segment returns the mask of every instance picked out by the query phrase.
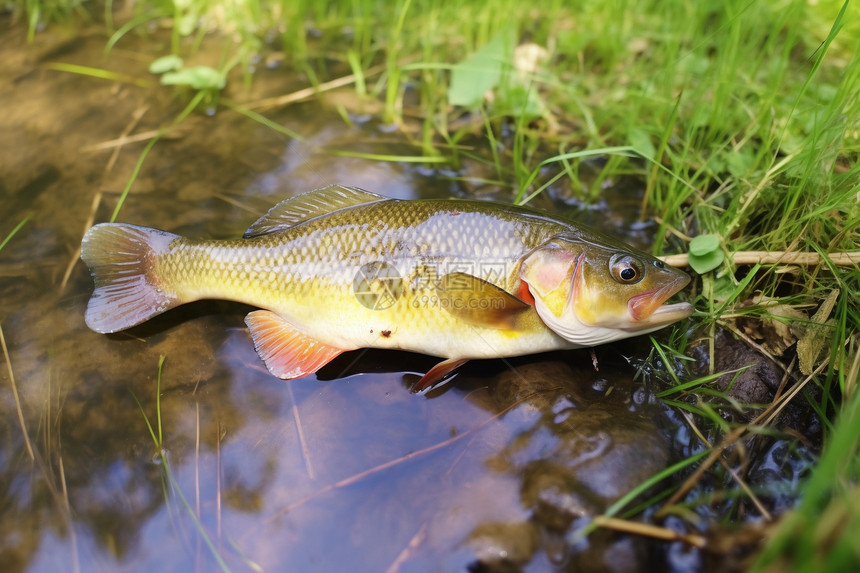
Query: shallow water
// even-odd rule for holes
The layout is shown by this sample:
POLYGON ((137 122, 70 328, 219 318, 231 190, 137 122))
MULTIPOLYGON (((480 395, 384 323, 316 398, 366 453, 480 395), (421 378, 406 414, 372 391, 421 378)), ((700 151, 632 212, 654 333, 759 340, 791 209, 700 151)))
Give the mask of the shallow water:
MULTIPOLYGON (((101 67, 149 80, 147 48, 130 41, 104 58, 104 38, 96 32, 67 36, 55 29, 25 47, 23 29, 0 31, 0 130, 8 136, 0 138, 0 238, 27 216, 28 222, 0 253, 0 318, 33 457, 28 454, 7 369, 0 372, 0 560, 6 571, 243 570, 357 571, 524 570, 627 571, 699 567, 699 556, 671 557, 683 550, 605 531, 572 545, 570 533, 669 462, 672 421, 641 383, 633 383, 632 357, 647 354, 647 342, 599 348, 597 372, 587 350, 468 364, 451 384, 424 397, 409 394, 409 385, 437 359, 402 352, 358 351, 344 354, 314 376, 287 382, 270 377, 254 351, 242 318, 250 308, 231 303, 201 302, 180 308, 125 333, 105 336, 89 331, 82 317, 93 284, 78 256, 84 229, 109 218, 145 144, 101 145, 123 135, 144 133, 171 121, 182 107, 169 90, 148 89, 45 69, 45 62, 58 61, 101 67), (156 401, 159 358, 166 357, 156 401), (163 436, 162 458, 152 434, 163 436)), ((194 117, 152 149, 118 219, 199 237, 235 238, 262 213, 285 196, 339 182, 398 198, 471 196, 477 189, 416 166, 331 156, 319 148, 414 153, 384 126, 371 122, 348 126, 327 98, 267 113, 306 138, 295 142, 233 112, 194 117)), ((607 208, 587 213, 590 222, 644 247, 653 227, 634 225, 640 190, 622 185, 607 190, 607 208)), ((253 84, 261 97, 305 87, 302 78, 262 69, 253 84)), ((542 197, 537 206, 567 212, 565 199, 542 197)))

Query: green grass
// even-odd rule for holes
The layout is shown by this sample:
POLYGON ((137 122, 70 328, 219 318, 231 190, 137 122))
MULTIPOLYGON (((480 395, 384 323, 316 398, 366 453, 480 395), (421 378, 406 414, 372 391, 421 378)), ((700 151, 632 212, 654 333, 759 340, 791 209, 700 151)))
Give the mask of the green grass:
POLYGON ((855 393, 845 405, 816 470, 807 483, 804 498, 797 508, 785 518, 777 533, 760 555, 751 571, 853 571, 860 560, 860 550, 856 542, 860 533, 860 487, 857 480, 860 475, 860 449, 857 444, 860 433, 860 394, 855 393))
POLYGON ((156 423, 154 427, 142 404, 133 393, 133 397, 142 414, 147 428, 157 452, 155 456, 162 470, 162 485, 167 509, 171 507, 170 501, 171 493, 177 497, 186 513, 193 523, 196 531, 204 542, 221 571, 227 572, 231 570, 224 560, 221 554, 202 523, 198 514, 186 498, 172 470, 168 457, 168 452, 165 446, 161 412, 161 387, 163 367, 166 358, 163 354, 159 359, 156 389, 156 423))
MULTIPOLYGON (((827 530, 845 535, 858 530, 857 464, 832 461, 857 459, 857 376, 860 339, 860 270, 827 265, 786 272, 773 266, 734 269, 731 254, 744 250, 854 251, 860 243, 860 96, 860 14, 854 5, 836 0, 660 0, 595 2, 488 0, 455 3, 438 0, 299 0, 228 2, 223 0, 159 1, 136 4, 135 18, 116 27, 109 17, 106 47, 121 46, 126 34, 139 32, 149 20, 173 20, 169 55, 186 57, 199 48, 209 30, 220 30, 223 56, 208 85, 190 72, 175 81, 200 87, 181 117, 198 104, 217 105, 220 82, 253 81, 252 60, 260 50, 283 50, 288 69, 301 70, 317 84, 352 70, 357 95, 383 102, 378 120, 388 124, 417 123, 421 135, 404 134, 416 152, 396 157, 367 147, 359 156, 372 160, 450 164, 454 169, 475 161, 490 165, 494 183, 509 192, 512 201, 526 202, 550 187, 561 187, 583 202, 598 201, 602 182, 633 173, 644 182, 643 216, 660 220, 659 235, 720 238, 710 249, 727 255, 694 284, 695 328, 713 344, 713 330, 739 316, 805 323, 773 315, 766 304, 749 304, 755 294, 792 308, 812 308, 839 289, 830 322, 820 327, 825 344, 824 367, 808 380, 822 391, 803 394, 825 421, 827 451, 808 483, 802 503, 762 555, 762 563, 775 562, 792 542, 795 568, 821 556, 822 528, 798 528, 798 519, 811 520, 824 507, 843 526, 827 530), (595 184, 581 182, 580 163, 596 156, 609 157, 595 184), (539 63, 533 69, 513 64, 528 43, 539 63)), ((734 430, 720 414, 724 409, 743 408, 709 386, 713 376, 697 379, 673 372, 662 396, 700 421, 717 440, 734 430)), ((40 23, 81 11, 78 2, 19 0, 12 6, 33 33, 40 23)), ((680 364, 692 336, 677 327, 664 345, 655 344, 655 361, 680 364)), ((225 105, 292 138, 298 135, 238 103, 222 98, 225 105)), ((655 253, 677 249, 680 241, 656 242, 655 253)), ((152 140, 134 171, 138 173, 152 140)), ((133 174, 122 198, 132 189, 133 174)))

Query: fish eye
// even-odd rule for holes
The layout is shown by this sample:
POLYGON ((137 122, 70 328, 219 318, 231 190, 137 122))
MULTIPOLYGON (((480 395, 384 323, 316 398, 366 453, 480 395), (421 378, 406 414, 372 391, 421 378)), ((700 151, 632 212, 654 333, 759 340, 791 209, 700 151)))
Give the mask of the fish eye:
POLYGON ((629 255, 613 255, 609 263, 611 276, 618 282, 624 284, 633 284, 640 281, 643 275, 639 262, 633 257, 629 255))

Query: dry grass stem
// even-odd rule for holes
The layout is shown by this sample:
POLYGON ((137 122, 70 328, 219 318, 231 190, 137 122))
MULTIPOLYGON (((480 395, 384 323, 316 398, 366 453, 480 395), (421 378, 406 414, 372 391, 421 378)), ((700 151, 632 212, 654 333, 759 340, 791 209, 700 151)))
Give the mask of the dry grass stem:
POLYGON ((411 452, 405 455, 348 477, 319 489, 297 500, 274 514, 271 519, 279 517, 304 505, 310 501, 332 491, 354 484, 368 477, 411 460, 421 457, 451 445, 482 429, 492 422, 498 419, 517 406, 528 401, 532 397, 544 392, 557 391, 559 387, 555 387, 530 394, 514 402, 499 412, 489 417, 478 424, 448 439, 417 451, 411 452))
POLYGON ((697 548, 705 548, 707 541, 704 536, 689 534, 683 534, 668 528, 611 517, 601 516, 594 517, 594 524, 600 527, 606 528, 621 532, 644 536, 667 541, 681 541, 697 548))
POLYGON ((132 119, 126 126, 122 132, 119 139, 119 144, 115 146, 111 155, 106 165, 105 173, 109 173, 113 168, 118 158, 119 153, 125 142, 125 140, 136 127, 149 108, 149 105, 145 105, 138 108, 132 113, 132 119))
POLYGON ((730 447, 749 431, 752 426, 771 423, 782 410, 802 389, 809 381, 822 372, 829 362, 825 361, 811 374, 802 380, 797 382, 788 393, 774 400, 769 407, 760 414, 749 424, 736 428, 727 434, 720 444, 713 449, 706 459, 702 461, 694 472, 655 514, 656 518, 665 515, 669 507, 676 504, 694 488, 697 483, 724 451, 730 447))
MULTIPOLYGON (((263 99, 245 104, 245 108, 261 111, 289 105, 315 96, 321 93, 356 83, 356 74, 351 74, 318 85, 296 91, 286 95, 263 99)), ((387 68, 387 64, 380 64, 364 71, 364 77, 369 77, 380 73, 387 68)))
POLYGON ((195 512, 199 518, 201 515, 201 498, 200 491, 199 468, 200 440, 200 423, 199 402, 195 402, 196 415, 195 434, 195 512))
POLYGON ((62 496, 64 504, 65 516, 69 530, 69 534, 72 556, 72 567, 73 573, 80 573, 81 569, 75 529, 72 520, 72 513, 68 494, 67 481, 65 476, 63 458, 59 455, 58 464, 62 488, 62 496))
POLYGON ((218 192, 214 192, 213 196, 237 208, 245 211, 250 213, 259 218, 263 213, 249 207, 241 201, 229 196, 218 192))
MULTIPOLYGON (((72 271, 76 264, 80 261, 81 251, 81 243, 79 242, 75 251, 65 269, 60 286, 60 294, 64 291, 70 277, 72 271)), ((94 195, 89 214, 84 226, 84 234, 93 226, 96 213, 102 198, 102 192, 97 190, 94 195)))
MULTIPOLYGON (((117 148, 134 143, 148 141, 161 135, 162 139, 174 139, 180 135, 180 132, 190 129, 189 125, 183 124, 177 124, 143 132, 133 135, 125 136, 95 144, 81 148, 81 151, 88 152, 94 152, 117 148)), ((193 119, 189 118, 187 122, 193 122, 193 119)))
MULTIPOLYGON (((811 266, 821 265, 825 259, 816 252, 780 251, 739 251, 732 254, 732 261, 735 265, 776 264, 811 266)), ((849 252, 829 253, 825 256, 836 266, 854 266, 860 264, 860 252, 849 252)), ((676 267, 685 267, 689 265, 688 254, 678 254, 660 257, 666 264, 676 267)))
MULTIPOLYGON (((751 500, 761 515, 768 521, 772 521, 773 517, 742 478, 724 459, 720 458, 720 462, 723 466, 730 474, 734 480, 741 488, 751 500)), ((694 422, 691 415, 685 412, 683 414, 686 421, 702 443, 703 443, 709 448, 713 447, 694 422)))
MULTIPOLYGON (((128 142, 127 136, 138 124, 140 120, 149 108, 149 104, 136 109, 133 113, 131 121, 127 124, 120 136, 116 141, 116 145, 112 145, 114 149, 105 167, 104 174, 109 173, 114 167, 120 151, 123 145, 128 142)), ((77 247, 64 272, 60 287, 60 293, 64 291, 74 267, 80 259, 81 249, 80 242, 77 247)), ((102 195, 102 191, 97 191, 94 196, 89 215, 84 227, 84 234, 93 225, 98 207, 101 201, 102 195)))
POLYGON ((785 371, 787 370, 785 366, 760 344, 755 341, 731 323, 719 318, 716 322, 723 328, 729 331, 742 340, 749 346, 753 348, 758 352, 768 359, 776 366, 785 371))
POLYGON ((316 475, 311 460, 310 451, 304 433, 300 415, 297 405, 292 387, 292 380, 288 380, 286 383, 290 400, 292 405, 292 412, 300 444, 300 448, 302 453, 302 457, 306 468, 307 474, 310 480, 316 480, 316 475))
POLYGON ((397 573, 402 565, 413 555, 415 551, 425 539, 426 535, 427 522, 425 521, 419 529, 404 548, 398 555, 392 563, 386 570, 386 573, 397 573))
MULTIPOLYGON (((200 448, 200 424, 199 401, 195 401, 195 412, 196 416, 195 431, 195 465, 194 469, 195 491, 195 512, 199 520, 201 516, 200 468, 199 458, 200 448)), ((195 544, 195 571, 202 571, 202 537, 197 534, 195 544)))
POLYGON ((222 429, 220 419, 216 425, 217 436, 216 439, 216 525, 216 532, 218 553, 220 554, 222 549, 221 545, 222 539, 222 482, 221 478, 222 474, 221 446, 222 434, 222 429))
POLYGON ((775 403, 758 417, 753 421, 756 423, 763 419, 765 425, 771 424, 781 412, 794 397, 814 378, 824 371, 830 362, 828 357, 811 373, 801 381, 795 384, 793 388, 783 397, 779 401, 775 403))
POLYGON ((31 444, 27 430, 24 418, 20 400, 11 364, 11 359, 9 355, 2 327, 0 325, 0 344, 7 364, 7 368, 10 382, 16 407, 17 415, 24 439, 26 448, 30 457, 31 461, 35 461, 34 451, 31 444))

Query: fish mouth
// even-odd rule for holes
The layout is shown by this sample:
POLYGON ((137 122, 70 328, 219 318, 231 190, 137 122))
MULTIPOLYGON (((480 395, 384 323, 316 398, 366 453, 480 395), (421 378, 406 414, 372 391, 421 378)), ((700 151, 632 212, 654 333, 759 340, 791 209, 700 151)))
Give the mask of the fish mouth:
POLYGON ((692 304, 685 302, 670 304, 664 304, 668 299, 686 286, 690 281, 689 276, 682 276, 664 286, 632 297, 628 302, 628 311, 634 322, 632 330, 636 330, 666 325, 691 315, 693 311, 692 304))

